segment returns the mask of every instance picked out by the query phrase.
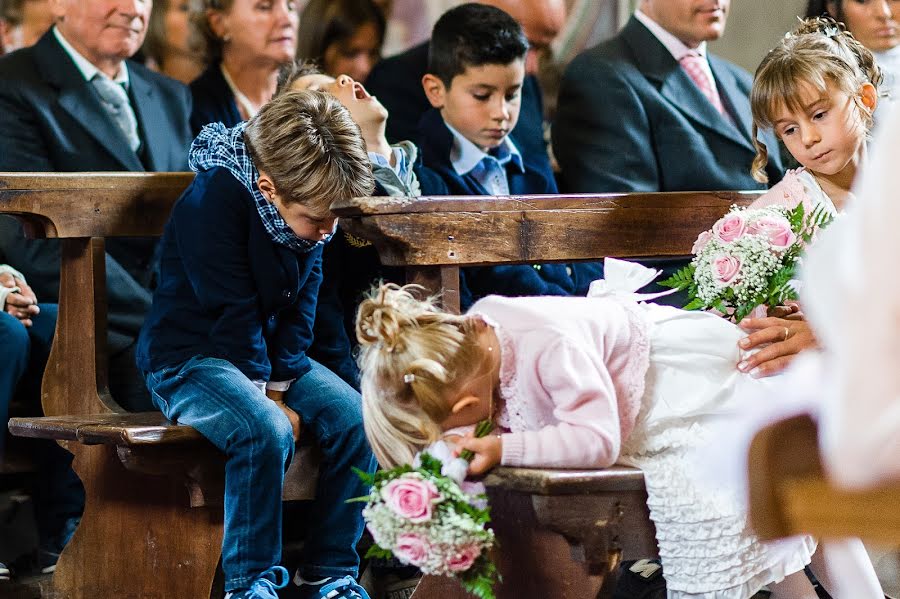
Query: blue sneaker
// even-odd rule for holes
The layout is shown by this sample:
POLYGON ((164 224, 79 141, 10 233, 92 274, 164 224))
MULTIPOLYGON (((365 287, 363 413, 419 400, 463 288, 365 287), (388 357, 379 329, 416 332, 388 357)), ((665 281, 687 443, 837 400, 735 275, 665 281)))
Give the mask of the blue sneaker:
POLYGON ((235 590, 230 592, 225 595, 225 599, 278 599, 277 590, 286 587, 289 581, 289 574, 287 570, 280 566, 275 566, 263 572, 252 583, 248 589, 235 590))
POLYGON ((0 582, 7 581, 11 580, 12 574, 11 569, 4 563, 0 562, 0 582))
POLYGON ((329 577, 316 581, 308 581, 302 578, 298 570, 293 583, 299 587, 298 599, 371 599, 364 588, 351 576, 338 577, 329 577))

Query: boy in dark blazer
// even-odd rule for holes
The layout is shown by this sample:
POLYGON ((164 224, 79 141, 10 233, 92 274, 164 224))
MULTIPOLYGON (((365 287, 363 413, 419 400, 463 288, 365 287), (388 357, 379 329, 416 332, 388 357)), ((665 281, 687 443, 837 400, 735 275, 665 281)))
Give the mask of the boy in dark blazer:
MULTIPOLYGON (((556 194, 557 190, 552 171, 543 156, 532 156, 517 146, 508 135, 518 121, 528 45, 520 25, 505 12, 490 6, 468 3, 447 11, 435 25, 430 44, 428 73, 423 77, 423 88, 432 108, 423 115, 419 125, 419 142, 424 164, 443 178, 451 195, 495 195, 556 194)), ((510 296, 585 294, 591 281, 601 276, 599 265, 591 263, 468 267, 461 272, 460 305, 464 309, 480 297, 493 293, 510 296)))
POLYGON ((161 242, 160 281, 138 342, 138 363, 156 405, 170 420, 194 427, 226 455, 224 528, 222 562, 227 599, 275 599, 275 590, 287 585, 287 572, 281 567, 282 491, 285 471, 292 459, 301 421, 323 452, 315 498, 306 510, 308 529, 294 590, 298 599, 369 599, 355 579, 360 561, 355 549, 363 528, 360 504, 346 502, 369 491, 353 470, 373 472, 376 465, 363 431, 360 395, 330 371, 309 357, 319 287, 322 279, 322 249, 335 231, 337 217, 328 210, 332 201, 371 194, 373 179, 359 128, 336 99, 319 91, 285 93, 264 106, 255 117, 228 130, 221 123, 207 125, 191 146, 190 165, 198 174, 174 207, 161 242))

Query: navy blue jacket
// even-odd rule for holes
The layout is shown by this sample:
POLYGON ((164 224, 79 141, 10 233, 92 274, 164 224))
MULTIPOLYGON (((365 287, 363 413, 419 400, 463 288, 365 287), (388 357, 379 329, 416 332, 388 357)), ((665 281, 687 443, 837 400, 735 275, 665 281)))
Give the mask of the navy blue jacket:
POLYGON ((239 124, 242 120, 234 95, 224 78, 221 71, 220 62, 211 65, 196 79, 189 86, 193 101, 193 107, 190 119, 190 125, 195 137, 205 125, 214 122, 221 122, 224 126, 229 128, 239 124))
POLYGON ((301 255, 273 242, 264 227, 250 192, 225 169, 217 168, 200 173, 175 205, 161 242, 160 277, 151 308, 140 334, 137 352, 138 367, 145 372, 180 364, 198 355, 228 360, 251 380, 286 380, 300 377, 311 368, 306 352, 312 343, 317 294, 321 280, 322 248, 301 255))
MULTIPOLYGON (((478 299, 490 294, 509 296, 548 295, 586 295, 590 282, 602 276, 602 266, 598 263, 586 263, 568 264, 510 265, 486 267, 468 267, 461 270, 460 293, 461 308, 465 310, 478 299)), ((430 109, 422 118, 419 125, 423 141, 420 146, 424 164, 441 176, 447 185, 450 195, 492 195, 470 174, 461 177, 454 169, 450 159, 453 137, 437 109, 430 109)), ((552 171, 547 163, 540 159, 535 159, 519 147, 523 159, 524 173, 520 171, 510 162, 507 167, 509 190, 512 195, 557 194, 557 189, 552 171)))
MULTIPOLYGON (((315 325, 315 344, 310 349, 310 356, 330 369, 355 388, 359 389, 359 370, 352 356, 357 343, 355 331, 355 320, 357 307, 366 293, 380 281, 405 284, 404 268, 383 266, 373 245, 369 242, 352 235, 339 228, 332 241, 326 245, 323 255, 323 281, 319 292, 315 325)), ((422 166, 421 154, 412 168, 419 181, 422 195, 448 195, 447 186, 435 172, 422 166)), ((376 184, 375 196, 389 195, 380 184, 376 184)))
MULTIPOLYGON (((421 116, 431 108, 421 82, 428 69, 428 51, 429 43, 425 42, 398 55, 381 60, 376 64, 365 83, 367 90, 378 98, 391 115, 386 128, 386 135, 391 144, 408 139, 422 145, 418 127, 421 116)), ((528 75, 524 78, 519 119, 510 136, 522 153, 549 166, 543 132, 543 107, 541 90, 536 77, 528 75)))

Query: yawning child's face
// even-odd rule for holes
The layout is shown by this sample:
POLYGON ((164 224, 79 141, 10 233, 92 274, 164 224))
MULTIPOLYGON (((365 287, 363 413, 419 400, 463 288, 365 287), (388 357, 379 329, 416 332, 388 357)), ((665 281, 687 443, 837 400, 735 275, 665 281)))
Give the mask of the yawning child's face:
POLYGON ((291 85, 291 89, 296 91, 309 90, 323 91, 335 96, 349 111, 354 121, 364 130, 368 126, 376 126, 384 122, 388 115, 387 111, 375 97, 368 94, 363 85, 355 81, 347 75, 341 75, 335 78, 322 74, 310 74, 299 78, 291 85))
POLYGON ((516 124, 518 119, 521 101, 521 90, 525 73, 524 60, 516 60, 508 64, 490 64, 467 67, 465 71, 452 79, 450 87, 446 89, 441 83, 436 98, 429 98, 434 106, 440 109, 445 122, 467 139, 485 151, 499 146, 516 124))

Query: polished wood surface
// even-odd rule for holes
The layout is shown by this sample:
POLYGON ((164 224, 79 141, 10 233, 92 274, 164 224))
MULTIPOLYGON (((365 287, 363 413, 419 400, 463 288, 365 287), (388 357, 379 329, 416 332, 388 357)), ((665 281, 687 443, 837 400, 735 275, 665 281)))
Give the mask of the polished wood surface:
POLYGON ((888 482, 870 490, 852 491, 840 489, 830 482, 824 472, 819 449, 817 425, 810 416, 802 415, 772 424, 757 433, 751 445, 749 465, 751 520, 756 531, 763 539, 775 539, 800 534, 811 534, 819 538, 859 537, 878 544, 900 548, 900 481, 888 482))
POLYGON ((193 173, 116 173, 0 173, 0 212, 20 217, 30 227, 30 236, 53 238, 76 238, 160 235, 176 200, 193 179, 193 173), (73 209, 73 202, 77 202, 78 210, 73 209))
POLYGON ((362 198, 332 205, 333 210, 341 216, 341 225, 353 234, 373 241, 383 264, 398 266, 452 266, 588 260, 609 256, 624 258, 687 256, 699 232, 708 228, 734 204, 747 205, 760 195, 755 192, 699 192, 693 193, 620 194, 564 196, 523 196, 503 198, 470 197, 388 198, 362 198))

